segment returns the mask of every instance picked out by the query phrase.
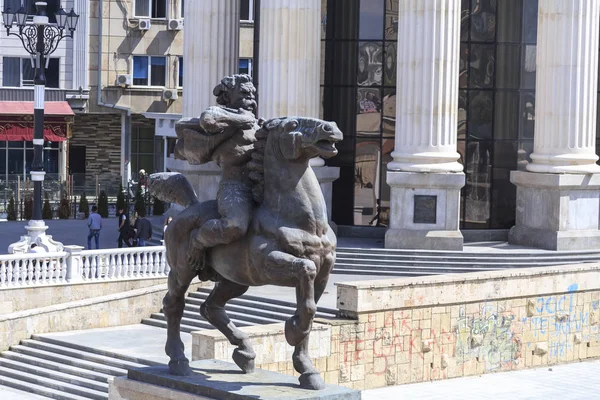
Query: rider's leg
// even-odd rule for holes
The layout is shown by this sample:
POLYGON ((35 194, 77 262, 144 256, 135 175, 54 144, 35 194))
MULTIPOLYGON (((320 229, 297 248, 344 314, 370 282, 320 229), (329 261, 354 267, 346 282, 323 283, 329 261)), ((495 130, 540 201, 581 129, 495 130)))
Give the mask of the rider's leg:
POLYGON ((244 372, 249 373, 254 371, 254 360, 256 355, 250 342, 248 335, 236 327, 229 318, 224 308, 225 304, 232 299, 241 296, 248 290, 248 286, 243 286, 227 280, 223 278, 217 283, 206 300, 202 305, 200 309, 202 316, 226 336, 230 343, 237 346, 233 353, 233 359, 236 363, 244 372))
POLYGON ((207 248, 222 244, 227 244, 242 238, 246 233, 250 223, 254 206, 254 202, 250 191, 242 182, 233 182, 229 181, 221 184, 218 196, 218 208, 221 218, 208 220, 200 227, 193 240, 194 247, 199 248, 207 248))

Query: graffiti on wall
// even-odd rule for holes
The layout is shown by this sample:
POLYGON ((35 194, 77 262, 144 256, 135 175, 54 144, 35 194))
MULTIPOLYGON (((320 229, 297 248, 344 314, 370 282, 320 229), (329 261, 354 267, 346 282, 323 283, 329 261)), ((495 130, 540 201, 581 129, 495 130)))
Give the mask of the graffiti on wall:
POLYGON ((486 370, 498 369, 507 364, 517 363, 521 353, 521 339, 517 328, 518 322, 514 314, 507 312, 498 313, 497 308, 483 305, 479 316, 466 316, 464 306, 460 311, 460 315, 454 332, 457 338, 456 343, 456 354, 458 362, 465 362, 474 359, 486 363, 486 370))

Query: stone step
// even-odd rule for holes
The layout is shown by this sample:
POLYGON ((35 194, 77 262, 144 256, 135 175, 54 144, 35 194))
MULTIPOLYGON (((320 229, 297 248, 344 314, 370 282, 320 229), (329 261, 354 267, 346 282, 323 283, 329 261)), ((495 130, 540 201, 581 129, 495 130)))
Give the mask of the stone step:
MULTIPOLYGON (((403 270, 419 272, 420 271, 426 272, 447 273, 485 271, 490 271, 502 269, 506 269, 504 266, 500 266, 476 265, 478 264, 458 266, 452 264, 430 263, 417 263, 410 265, 385 265, 377 264, 370 262, 372 263, 341 264, 337 264, 334 266, 334 270, 350 270, 359 269, 363 270, 372 269, 375 275, 380 271, 396 271, 403 270)), ((522 268, 533 266, 529 264, 526 266, 519 266, 522 268)))
MULTIPOLYGON (((181 324, 193 328, 193 330, 210 329, 216 329, 210 324, 204 320, 199 318, 192 317, 188 317, 184 316, 181 320, 181 324)), ((166 323, 166 316, 162 313, 154 313, 149 317, 154 320, 165 321, 166 323)))
POLYGON ((36 374, 28 373, 7 368, 0 366, 0 376, 5 379, 7 378, 21 381, 28 385, 33 385, 59 392, 62 395, 69 394, 78 396, 82 398, 98 400, 103 400, 108 399, 108 388, 105 392, 95 390, 64 382, 61 382, 53 379, 40 376, 36 374))
MULTIPOLYGON (((268 316, 261 316, 254 313, 250 310, 239 312, 238 310, 237 312, 226 305, 225 308, 228 315, 231 320, 243 322, 247 325, 268 324, 278 323, 288 318, 279 319, 268 316)), ((192 313, 188 312, 186 316, 194 318, 200 313, 192 313)))
MULTIPOLYGON (((287 318, 292 315, 293 315, 296 309, 296 305, 293 303, 282 302, 264 298, 260 301, 250 300, 245 296, 241 296, 241 297, 230 300, 225 307, 227 311, 232 306, 239 306, 244 308, 249 313, 253 313, 259 310, 262 312, 272 312, 276 315, 285 316, 287 318), (273 303, 277 301, 279 305, 273 303)), ((195 292, 191 292, 186 299, 186 304, 201 305, 208 296, 208 293, 204 291, 202 292, 199 291, 195 292)), ((318 307, 315 317, 322 318, 334 318, 337 314, 336 310, 334 314, 329 309, 318 307)))
POLYGON ((91 352, 74 349, 60 345, 36 340, 27 339, 21 341, 21 345, 59 354, 63 356, 72 357, 81 360, 85 360, 93 362, 126 370, 130 368, 140 368, 148 365, 130 362, 92 353, 91 352))
MULTIPOLYGON (((438 250, 387 249, 377 248, 365 248, 337 247, 336 254, 340 255, 360 253, 374 255, 391 255, 389 256, 400 255, 427 256, 456 256, 461 257, 472 256, 476 257, 485 256, 491 254, 478 251, 471 251, 467 248, 462 251, 438 250)), ((588 256, 593 255, 600 258, 600 251, 596 250, 553 251, 533 251, 526 249, 521 250, 513 250, 502 252, 501 250, 494 254, 511 257, 558 257, 581 256, 588 256)))
MULTIPOLYGON (((269 304, 281 306, 286 307, 296 308, 296 304, 276 299, 247 295, 242 296, 237 299, 243 299, 256 302, 263 304, 267 303, 269 304)), ((323 307, 318 307, 316 312, 319 312, 333 315, 337 315, 337 310, 327 308, 323 307)), ((209 288, 200 287, 202 288, 198 288, 197 292, 206 293, 208 294, 213 289, 209 288)))
MULTIPOLYGON (((52 399, 61 400, 88 400, 91 398, 72 394, 38 385, 18 379, 7 377, 0 375, 0 385, 2 385, 23 391, 52 399)), ((108 394, 107 396, 103 399, 108 399, 108 394)))
POLYGON ((43 359, 94 371, 114 376, 121 376, 127 374, 127 370, 122 368, 118 368, 111 366, 104 365, 99 363, 85 360, 81 360, 51 352, 21 345, 11 346, 11 350, 18 353, 25 354, 43 359))
POLYGON ((108 384, 106 381, 100 382, 82 377, 78 375, 74 375, 62 372, 52 369, 44 368, 39 366, 21 362, 2 357, 0 357, 0 366, 2 367, 11 369, 16 371, 16 373, 23 372, 37 375, 43 377, 80 386, 99 391, 108 392, 108 384))
POLYGON ((570 256, 556 256, 552 257, 548 256, 528 257, 514 257, 504 254, 499 254, 495 257, 486 255, 482 255, 478 256, 474 255, 461 257, 455 256, 433 256, 423 255, 419 256, 407 255, 391 256, 387 255, 358 253, 354 254, 344 254, 336 253, 336 262, 340 262, 349 263, 359 261, 365 261, 387 263, 409 263, 417 261, 426 261, 442 263, 472 263, 472 262, 497 264, 516 263, 559 262, 594 262, 600 259, 600 255, 580 256, 576 255, 570 256))
POLYGON ((155 366, 162 365, 162 363, 122 354, 101 349, 94 348, 77 344, 51 337, 36 334, 32 335, 32 339, 61 346, 84 351, 112 358, 149 366, 155 366))
MULTIPOLYGON (((163 320, 148 318, 144 318, 141 322, 146 325, 158 327, 166 329, 167 327, 167 322, 163 320)), ((181 332, 189 333, 200 330, 199 329, 198 327, 197 327, 181 324, 180 329, 181 332)))
MULTIPOLYGON (((280 321, 285 321, 293 315, 293 311, 285 313, 282 313, 270 311, 264 311, 255 307, 242 306, 230 304, 229 301, 226 306, 226 309, 229 314, 230 311, 240 313, 251 314, 259 317, 263 317, 272 319, 280 321)), ((191 299, 187 298, 186 303, 185 310, 189 312, 198 313, 200 308, 199 305, 203 302, 196 299, 191 299), (189 301, 191 300, 195 302, 189 301)))
POLYGON ((415 271, 375 271, 371 269, 369 270, 361 270, 359 269, 348 272, 348 270, 341 270, 333 269, 332 274, 341 275, 349 275, 347 274, 366 276, 383 276, 396 277, 415 277, 437 275, 446 274, 442 271, 431 272, 415 271))
POLYGON ((4 352, 0 355, 0 360, 5 359, 17 361, 21 363, 53 370, 99 382, 107 382, 112 375, 86 369, 63 364, 58 362, 51 361, 24 354, 14 352, 9 350, 4 352))

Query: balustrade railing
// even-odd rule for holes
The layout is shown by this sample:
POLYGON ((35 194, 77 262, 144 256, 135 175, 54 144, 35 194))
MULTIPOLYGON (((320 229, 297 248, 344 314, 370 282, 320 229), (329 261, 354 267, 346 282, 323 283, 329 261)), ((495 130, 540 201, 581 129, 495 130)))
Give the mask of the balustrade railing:
POLYGON ((167 277, 170 269, 166 260, 165 246, 153 246, 133 248, 96 250, 83 250, 78 246, 65 246, 65 251, 56 253, 35 253, 0 255, 0 289, 5 288, 52 284, 86 282, 106 280, 120 280, 167 277))

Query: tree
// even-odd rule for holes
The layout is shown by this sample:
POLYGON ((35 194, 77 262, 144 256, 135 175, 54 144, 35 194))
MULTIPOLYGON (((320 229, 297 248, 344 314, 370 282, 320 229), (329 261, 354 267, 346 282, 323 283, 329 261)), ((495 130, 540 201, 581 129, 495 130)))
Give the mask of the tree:
POLYGON ((27 197, 24 199, 23 218, 23 219, 27 220, 31 220, 32 219, 33 207, 33 201, 32 197, 27 197))
POLYGON ((47 191, 44 195, 44 202, 42 210, 42 218, 45 220, 51 220, 53 217, 52 209, 50 204, 48 192, 47 191))
POLYGON ((126 208, 126 204, 125 197, 122 184, 119 184, 119 191, 117 196, 117 200, 116 207, 117 212, 122 209, 125 210, 126 208))
POLYGON ((145 204, 142 192, 142 186, 138 184, 136 189, 134 210, 141 216, 147 214, 145 213, 146 209, 145 204))
POLYGON ((108 204, 108 198, 104 190, 102 190, 99 197, 98 202, 98 213, 104 218, 108 218, 109 211, 108 204))
POLYGON ((84 213, 85 217, 86 218, 90 217, 89 216, 90 209, 88 200, 85 193, 84 192, 80 199, 79 204, 79 212, 84 213))
POLYGON ((165 207, 164 202, 163 202, 159 199, 155 197, 154 196, 153 207, 153 215, 163 215, 165 210, 165 207))
POLYGON ((10 198, 9 203, 7 207, 7 220, 12 221, 16 221, 17 219, 17 209, 16 209, 14 196, 10 198))
POLYGON ((58 211, 58 215, 59 219, 69 219, 71 212, 71 205, 66 193, 63 193, 60 203, 58 211))

